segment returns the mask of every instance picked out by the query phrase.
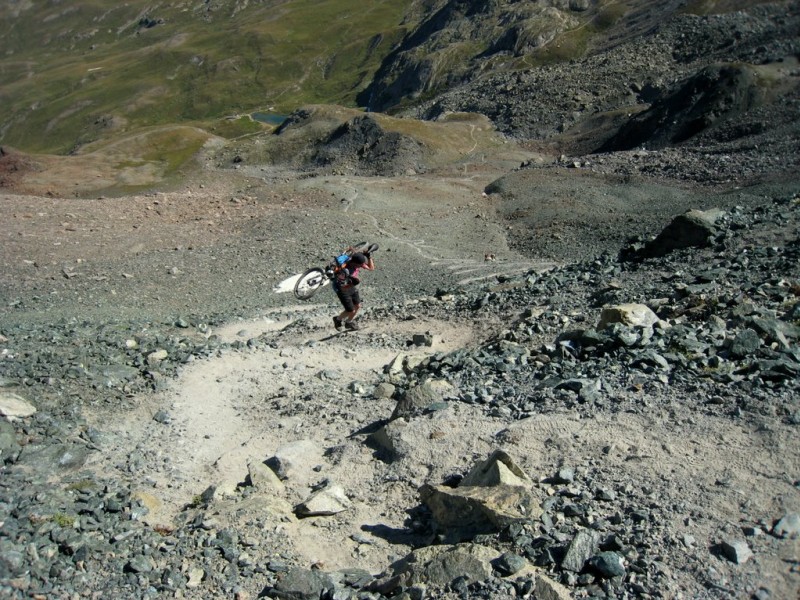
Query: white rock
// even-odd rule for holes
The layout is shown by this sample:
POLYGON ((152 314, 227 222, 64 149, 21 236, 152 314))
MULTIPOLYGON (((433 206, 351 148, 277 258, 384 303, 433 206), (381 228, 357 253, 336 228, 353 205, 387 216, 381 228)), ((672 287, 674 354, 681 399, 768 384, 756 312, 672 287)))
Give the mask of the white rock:
POLYGON ((37 409, 29 402, 17 394, 4 392, 0 394, 0 415, 4 416, 7 420, 12 421, 22 418, 28 417, 36 413, 37 409))
POLYGON ((303 517, 314 516, 329 516, 337 514, 346 510, 351 507, 351 503, 340 485, 331 485, 313 494, 296 508, 296 514, 303 517))
POLYGON ((620 323, 627 326, 637 327, 651 327, 659 322, 659 318, 647 305, 630 303, 612 306, 603 308, 597 330, 601 331, 609 325, 613 323, 620 323))

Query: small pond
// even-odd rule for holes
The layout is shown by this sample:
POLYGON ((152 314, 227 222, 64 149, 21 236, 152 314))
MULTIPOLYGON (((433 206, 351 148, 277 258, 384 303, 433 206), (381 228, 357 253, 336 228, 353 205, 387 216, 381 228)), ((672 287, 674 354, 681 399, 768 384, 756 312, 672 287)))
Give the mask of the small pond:
POLYGON ((288 115, 282 115, 271 113, 260 112, 256 112, 251 114, 252 119, 270 125, 275 126, 279 126, 284 122, 288 115))

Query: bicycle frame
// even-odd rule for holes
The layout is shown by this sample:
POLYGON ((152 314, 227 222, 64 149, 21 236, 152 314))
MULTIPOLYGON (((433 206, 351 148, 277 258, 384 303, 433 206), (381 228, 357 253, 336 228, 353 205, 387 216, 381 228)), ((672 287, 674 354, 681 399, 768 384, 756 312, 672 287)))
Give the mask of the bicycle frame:
MULTIPOLYGON (((296 297, 301 300, 307 300, 314 296, 318 290, 332 282, 339 264, 335 255, 328 264, 323 267, 313 267, 309 269, 300 276, 295 284, 294 291, 296 297)), ((377 249, 377 244, 368 245, 365 241, 363 243, 352 246, 344 253, 349 256, 358 251, 365 251, 370 248, 377 249)))

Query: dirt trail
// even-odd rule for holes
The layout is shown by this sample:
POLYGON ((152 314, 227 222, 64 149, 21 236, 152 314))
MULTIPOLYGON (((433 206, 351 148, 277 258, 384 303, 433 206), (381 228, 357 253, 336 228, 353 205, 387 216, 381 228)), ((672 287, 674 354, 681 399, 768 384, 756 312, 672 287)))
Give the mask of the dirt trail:
MULTIPOLYGON (((299 306, 296 319, 277 321, 267 314, 256 320, 235 322, 212 333, 230 341, 268 335, 279 341, 277 351, 225 352, 210 359, 188 365, 166 391, 136 399, 139 409, 105 430, 120 439, 117 453, 99 455, 98 469, 119 469, 120 475, 138 481, 151 512, 145 520, 166 526, 207 487, 215 485, 222 496, 237 496, 236 486, 245 482, 249 461, 263 462, 285 444, 299 440, 311 440, 321 451, 337 448, 341 457, 338 464, 323 459, 320 471, 295 474, 286 481, 286 499, 292 506, 306 499, 313 485, 324 479, 335 481, 356 497, 364 494, 339 525, 347 528, 346 534, 321 535, 319 519, 299 521, 290 515, 284 525, 298 552, 312 562, 323 562, 329 565, 352 566, 353 560, 342 552, 342 543, 358 548, 359 544, 348 540, 368 524, 402 528, 406 503, 395 506, 385 498, 364 493, 382 478, 377 472, 386 466, 373 458, 374 451, 363 443, 365 436, 353 433, 391 415, 394 401, 374 398, 371 393, 382 371, 399 353, 396 349, 346 343, 358 336, 406 337, 428 330, 436 331, 433 347, 412 348, 403 354, 417 356, 451 350, 471 341, 471 330, 442 322, 419 321, 374 324, 375 332, 336 333, 325 316, 314 315, 317 306, 299 306), (280 331, 297 323, 302 318, 309 331, 285 335, 280 331), (144 457, 134 473, 130 473, 129 451, 144 457), (359 393, 344 393, 357 384, 359 393)), ((377 539, 367 546, 376 556, 369 560, 370 552, 362 551, 358 560, 379 570, 386 557, 388 542, 377 539)))
MULTIPOLYGON (((697 415, 685 423, 666 407, 646 416, 624 413, 584 421, 570 415, 541 415, 511 424, 486 416, 481 408, 458 403, 412 422, 406 440, 413 450, 396 464, 382 461, 367 440, 367 432, 392 413, 396 401, 376 398, 371 393, 384 368, 398 355, 397 349, 376 347, 374 340, 409 337, 421 331, 434 331, 434 347, 409 349, 408 354, 419 356, 466 346, 475 341, 473 330, 442 321, 375 322, 367 332, 335 334, 324 308, 304 305, 281 319, 268 312, 258 319, 234 322, 213 332, 228 341, 261 336, 274 340, 276 349, 245 352, 226 351, 212 358, 188 365, 166 391, 138 399, 140 408, 112 426, 111 434, 123 439, 116 454, 101 453, 97 467, 137 482, 151 511, 146 520, 166 525, 209 486, 216 486, 221 498, 241 498, 237 486, 246 480, 248 462, 263 462, 290 441, 310 440, 320 453, 305 471, 292 473, 270 509, 259 503, 254 515, 272 511, 275 524, 291 541, 292 550, 308 562, 329 569, 359 566, 377 574, 410 549, 413 536, 407 528, 408 511, 418 505, 417 487, 426 482, 439 483, 452 473, 463 472, 496 448, 505 448, 534 479, 543 479, 564 464, 590 474, 596 467, 613 479, 625 480, 625 473, 634 467, 644 495, 657 501, 705 505, 734 528, 740 524, 740 508, 730 494, 716 494, 720 480, 740 493, 742 500, 764 506, 776 503, 771 473, 775 462, 786 456, 784 432, 773 429, 752 431, 725 419, 697 415), (325 480, 341 485, 353 507, 333 517, 296 518, 289 508, 303 501, 316 485, 325 480), (168 423, 156 420, 167 413, 168 423), (752 435, 764 441, 753 445, 752 435), (137 453, 144 460, 130 461, 137 453)), ((688 526, 672 523, 673 531, 691 531, 703 553, 719 533, 700 520, 688 526)), ((220 509, 216 513, 223 522, 236 520, 244 505, 234 499, 230 510, 220 509)), ((766 572, 781 573, 778 562, 763 565, 766 572)), ((787 465, 787 472, 795 472, 800 465, 787 465)), ((609 512, 619 508, 610 502, 609 512)), ((539 489, 544 499, 546 484, 539 489)), ((785 507, 773 506, 775 514, 785 507)))

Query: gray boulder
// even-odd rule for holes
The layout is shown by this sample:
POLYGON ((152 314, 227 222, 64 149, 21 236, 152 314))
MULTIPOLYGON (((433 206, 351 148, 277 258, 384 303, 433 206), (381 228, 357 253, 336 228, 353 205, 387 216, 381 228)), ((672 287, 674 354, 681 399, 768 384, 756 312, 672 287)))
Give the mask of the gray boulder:
POLYGON ((407 433, 409 424, 404 418, 397 418, 387 423, 378 430, 370 435, 370 439, 381 448, 387 451, 392 459, 400 459, 408 455, 413 449, 413 442, 408 439, 407 433))
POLYGON ((403 417, 408 419, 423 412, 431 406, 442 401, 446 398, 455 395, 455 390, 451 384, 444 380, 438 379, 426 381, 407 390, 402 399, 398 402, 390 419, 395 419, 403 417))
POLYGON ((598 532, 586 530, 580 530, 572 540, 562 561, 561 567, 566 570, 576 572, 582 571, 588 560, 594 555, 598 548, 600 541, 600 535, 598 532))
POLYGON ((295 512, 298 517, 323 516, 331 516, 343 512, 352 506, 341 485, 329 485, 315 492, 303 502, 296 507, 295 512))
POLYGON ((322 461, 322 451, 312 440, 298 440, 279 447, 273 456, 267 459, 266 463, 277 475, 281 479, 287 479, 297 475, 307 474, 322 461))
POLYGON ((638 327, 649 328, 659 322, 659 318, 650 308, 643 304, 629 303, 616 305, 606 307, 602 309, 600 319, 596 330, 602 331, 611 325, 617 323, 630 327, 638 327))
POLYGON ((5 462, 12 462, 16 460, 21 450, 21 448, 16 439, 15 431, 13 425, 4 419, 0 419, 0 463, 5 462))
POLYGON ((460 483, 458 487, 475 486, 481 486, 485 487, 503 485, 516 486, 530 488, 533 482, 520 467, 516 465, 508 454, 502 450, 496 450, 484 461, 474 466, 472 470, 468 473, 460 483))
POLYGON ((783 538, 795 538, 800 536, 800 514, 796 513, 789 513, 779 520, 777 524, 773 528, 772 532, 775 536, 783 538))
POLYGON ((416 550, 397 563, 394 568, 394 574, 404 576, 407 585, 424 584, 434 586, 446 586, 456 579, 464 577, 470 581, 482 581, 490 577, 493 569, 492 564, 500 555, 498 551, 488 547, 475 544, 430 546, 416 550))
POLYGON ((281 576, 273 588, 266 590, 269 596, 283 600, 318 600, 326 590, 331 590, 334 585, 328 574, 320 571, 297 568, 293 568, 281 576))
POLYGON ((725 213, 717 208, 707 211, 691 210, 681 215, 676 216, 670 224, 651 242, 647 244, 643 250, 643 255, 650 257, 664 256, 673 250, 694 247, 707 247, 718 233, 717 223, 725 213))
POLYGON ((467 540, 479 534, 495 532, 513 523, 536 518, 542 513, 532 493, 523 487, 503 485, 489 487, 471 486, 461 486, 454 488, 424 484, 419 490, 421 500, 431 511, 438 525, 452 540, 467 540))

